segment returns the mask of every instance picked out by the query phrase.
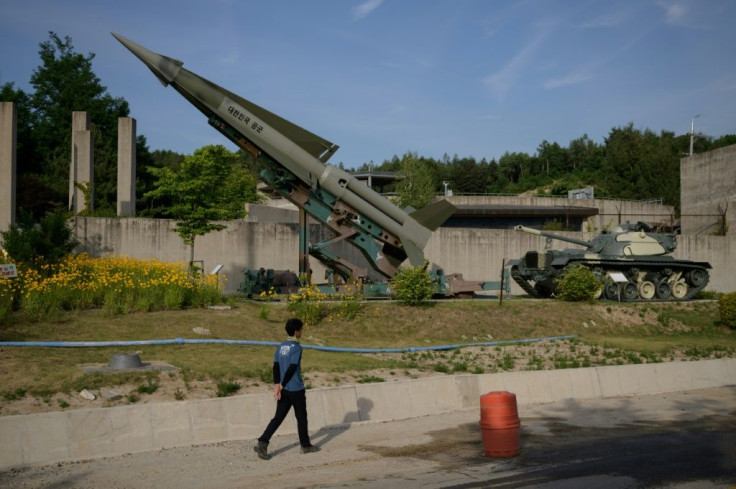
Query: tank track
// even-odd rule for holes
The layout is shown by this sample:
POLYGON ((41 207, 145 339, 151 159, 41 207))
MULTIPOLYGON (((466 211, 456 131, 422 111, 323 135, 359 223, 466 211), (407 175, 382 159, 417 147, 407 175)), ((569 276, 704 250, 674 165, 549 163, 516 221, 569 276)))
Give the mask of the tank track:
MULTIPOLYGON (((679 299, 672 296, 665 299, 655 297, 651 299, 647 299, 637 296, 637 298, 628 302, 656 302, 660 301, 673 302, 680 302, 690 300, 708 285, 710 277, 706 267, 699 263, 686 261, 674 261, 670 262, 639 260, 632 262, 624 262, 612 260, 571 260, 571 262, 575 262, 583 264, 590 267, 595 266, 601 267, 607 271, 624 271, 633 267, 637 268, 657 270, 661 270, 665 268, 670 268, 681 271, 683 276, 688 272, 697 269, 702 270, 705 274, 705 279, 700 286, 695 286, 688 284, 688 289, 685 295, 679 299)), ((603 294, 600 298, 604 298, 603 294)))
POLYGON ((519 286, 531 297, 536 298, 540 298, 542 297, 531 284, 523 277, 518 268, 517 265, 512 266, 510 271, 510 275, 519 286))
MULTIPOLYGON (((601 267, 607 271, 623 271, 633 267, 656 270, 658 269, 671 268, 682 271, 683 276, 686 272, 693 270, 699 269, 705 272, 705 279, 701 285, 697 286, 688 285, 688 289, 685 295, 679 299, 672 296, 666 299, 655 297, 651 299, 646 299, 639 297, 629 302, 678 302, 691 300, 695 295, 706 287, 709 282, 709 274, 706 267, 698 263, 683 261, 666 262, 639 260, 635 262, 624 262, 612 260, 571 260, 571 262, 579 263, 591 267, 601 267)), ((530 297, 537 298, 543 298, 529 281, 524 278, 517 266, 511 266, 510 275, 514 280, 530 297)), ((601 300, 605 299, 605 294, 601 294, 601 300)))

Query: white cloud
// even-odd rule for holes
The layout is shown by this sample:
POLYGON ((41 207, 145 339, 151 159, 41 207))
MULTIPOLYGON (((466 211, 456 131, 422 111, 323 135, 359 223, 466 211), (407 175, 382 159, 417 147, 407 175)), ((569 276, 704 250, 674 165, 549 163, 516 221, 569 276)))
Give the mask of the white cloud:
POLYGON ((583 83, 591 79, 592 75, 582 72, 572 73, 560 78, 555 78, 547 80, 543 84, 544 89, 553 89, 583 83))
POLYGON ((670 0, 659 0, 657 3, 665 12, 666 23, 671 24, 678 25, 685 19, 688 9, 682 2, 670 0))
POLYGON ((487 76, 483 79, 484 84, 490 89, 498 100, 504 100, 506 96, 521 75, 522 72, 537 49, 541 45, 551 32, 552 25, 547 24, 542 26, 535 35, 508 63, 495 73, 487 76))
POLYGON ((353 15, 356 20, 360 20, 368 15, 382 4, 385 0, 367 0, 359 5, 353 9, 353 15))
POLYGON ((623 23, 627 16, 624 12, 617 13, 601 16, 584 22, 579 26, 582 28, 587 29, 606 28, 615 27, 623 23))

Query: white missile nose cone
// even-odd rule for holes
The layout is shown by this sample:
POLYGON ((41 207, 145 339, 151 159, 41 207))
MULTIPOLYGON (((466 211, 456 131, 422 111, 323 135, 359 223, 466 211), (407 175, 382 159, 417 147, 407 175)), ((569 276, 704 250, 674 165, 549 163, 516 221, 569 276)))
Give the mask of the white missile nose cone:
POLYGON ((110 33, 114 37, 144 63, 154 74, 164 86, 168 86, 176 77, 183 63, 183 62, 154 52, 116 33, 110 33))

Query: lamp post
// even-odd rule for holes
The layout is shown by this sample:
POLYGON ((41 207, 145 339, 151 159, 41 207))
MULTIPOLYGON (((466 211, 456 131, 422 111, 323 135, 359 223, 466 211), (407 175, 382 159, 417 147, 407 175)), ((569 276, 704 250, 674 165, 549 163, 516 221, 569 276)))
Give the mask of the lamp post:
POLYGON ((691 126, 690 141, 689 156, 693 156, 694 135, 694 120, 700 116, 699 113, 691 118, 691 126))

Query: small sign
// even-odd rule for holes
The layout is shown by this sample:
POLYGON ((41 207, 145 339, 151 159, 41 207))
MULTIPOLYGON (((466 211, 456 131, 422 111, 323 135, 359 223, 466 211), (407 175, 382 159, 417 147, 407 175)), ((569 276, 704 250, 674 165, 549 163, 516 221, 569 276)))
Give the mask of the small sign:
POLYGON ((611 272, 610 271, 609 276, 615 283, 624 283, 628 282, 628 280, 623 273, 619 272, 611 272))
POLYGON ((2 278, 15 278, 18 276, 16 266, 15 264, 0 264, 0 273, 2 276, 2 278))

